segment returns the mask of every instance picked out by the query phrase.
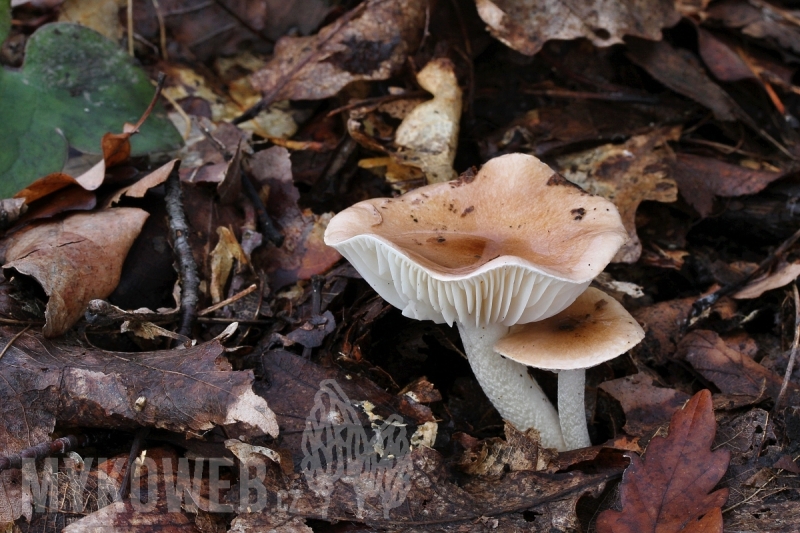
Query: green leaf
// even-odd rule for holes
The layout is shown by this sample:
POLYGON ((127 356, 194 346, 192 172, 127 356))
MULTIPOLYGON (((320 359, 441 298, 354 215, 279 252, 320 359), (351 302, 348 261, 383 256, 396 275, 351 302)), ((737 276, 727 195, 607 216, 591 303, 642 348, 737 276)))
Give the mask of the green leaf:
POLYGON ((0 46, 7 39, 11 26, 11 11, 10 0, 0 0, 0 46))
MULTIPOLYGON (((0 157, 0 198, 10 197, 35 179, 62 168, 69 145, 85 153, 101 154, 100 139, 106 132, 121 132, 124 122, 136 122, 151 100, 154 89, 147 76, 129 57, 112 42, 94 31, 74 24, 55 23, 43 26, 28 40, 24 65, 20 71, 0 70, 0 157)), ((171 150, 180 146, 182 138, 158 105, 132 141, 132 155, 171 150)))

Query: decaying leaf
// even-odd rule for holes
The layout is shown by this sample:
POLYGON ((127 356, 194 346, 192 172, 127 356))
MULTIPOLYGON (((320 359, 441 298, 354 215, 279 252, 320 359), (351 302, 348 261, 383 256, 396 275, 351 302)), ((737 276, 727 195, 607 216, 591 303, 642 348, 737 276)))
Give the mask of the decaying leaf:
POLYGON ((276 43, 274 58, 261 70, 252 76, 252 84, 260 91, 270 94, 273 100, 315 100, 330 97, 353 80, 385 80, 405 63, 407 55, 415 50, 421 36, 425 18, 426 3, 421 0, 398 2, 386 0, 368 0, 348 15, 321 29, 317 35, 309 37, 283 37, 276 43))
POLYGON ((722 532, 722 506, 728 498, 728 489, 720 489, 708 494, 724 475, 730 459, 730 452, 726 450, 710 451, 716 429, 710 392, 705 390, 696 394, 683 409, 676 411, 671 420, 668 437, 656 437, 650 442, 644 461, 638 455, 630 454, 631 463, 624 473, 620 489, 622 511, 606 510, 597 518, 598 533, 638 533, 646 531, 722 532))
POLYGON ((677 154, 676 158, 672 165, 671 177, 675 180, 684 199, 697 210, 700 215, 705 217, 711 214, 714 196, 730 197, 754 194, 762 190, 772 182, 781 177, 784 173, 778 172, 752 169, 742 166, 734 165, 715 159, 688 154, 677 154))
POLYGON ((635 310, 631 313, 646 331, 645 339, 633 351, 645 360, 654 360, 657 364, 662 365, 674 356, 679 341, 681 337, 681 327, 688 315, 695 298, 682 298, 684 299, 670 300, 635 310))
MULTIPOLYGON (((278 435, 278 428, 275 416, 265 400, 252 391, 253 375, 251 371, 234 371, 224 355, 224 348, 218 340, 181 350, 133 353, 106 352, 71 346, 65 342, 53 343, 32 335, 23 335, 0 361, 0 371, 10 381, 23 383, 31 366, 47 361, 47 375, 53 374, 59 385, 55 393, 59 395, 58 402, 41 408, 53 410, 52 415, 61 422, 81 426, 98 426, 124 428, 147 426, 164 428, 177 432, 202 432, 219 425, 231 426, 241 435, 278 435), (21 369, 17 375, 14 364, 21 369)), ((17 398, 10 397, 7 404, 15 409, 24 409, 17 398)), ((7 428, 17 427, 6 420, 7 428)))
POLYGON ((94 299, 107 297, 116 288, 126 255, 148 216, 147 212, 136 208, 120 208, 110 210, 73 214, 59 221, 45 222, 28 227, 8 238, 3 268, 7 272, 30 276, 40 284, 49 298, 45 313, 46 321, 43 332, 47 338, 65 333, 82 316, 87 304, 94 299))
POLYGON ((444 57, 430 62, 417 74, 417 80, 420 86, 433 94, 434 98, 415 107, 405 118, 398 128, 395 137, 395 143, 401 148, 394 156, 399 163, 421 168, 430 183, 443 182, 455 179, 457 174, 452 165, 455 158, 457 145, 462 103, 462 92, 459 87, 452 62, 444 57))
POLYGON ((675 389, 654 386, 652 377, 644 373, 632 375, 601 383, 598 387, 620 402, 626 418, 624 429, 626 433, 632 436, 641 437, 654 429, 666 424, 675 410, 683 406, 690 396, 675 389))
MULTIPOLYGON (((715 384, 724 394, 746 396, 756 401, 766 397, 777 398, 782 382, 782 377, 752 359, 757 349, 755 342, 750 339, 745 343, 739 342, 729 343, 715 332, 707 330, 695 330, 686 335, 679 345, 678 356, 684 358, 704 377, 715 384)), ((800 398, 800 388, 791 382, 787 391, 788 398, 800 398)))
POLYGON ((662 28, 671 26, 678 22, 680 15, 675 11, 673 2, 661 0, 629 0, 622 2, 609 2, 602 0, 592 0, 585 2, 570 0, 550 0, 543 2, 535 2, 528 0, 476 0, 479 15, 487 24, 492 35, 510 47, 527 55, 535 55, 549 39, 563 40, 587 38, 595 45, 601 47, 622 43, 622 37, 629 35, 660 41, 662 28))
POLYGON ((251 159, 250 164, 253 174, 262 186, 266 186, 269 196, 266 203, 268 210, 286 237, 282 247, 267 250, 263 247, 256 250, 255 255, 264 254, 263 260, 272 276, 270 282, 275 287, 280 287, 325 271, 338 261, 340 257, 336 251, 324 244, 323 235, 332 214, 317 215, 307 209, 301 211, 297 204, 299 192, 293 183, 289 152, 285 148, 276 146, 259 152, 251 159))
POLYGON ((537 434, 533 431, 523 433, 519 431, 512 425, 506 422, 505 427, 505 440, 498 438, 488 439, 477 444, 473 449, 466 451, 459 461, 459 467, 468 474, 499 478, 506 471, 537 471, 545 469, 548 465, 548 451, 540 447, 537 434))
POLYGON ((561 157, 556 160, 558 169, 566 178, 589 192, 609 199, 616 205, 630 238, 613 259, 614 262, 634 263, 641 256, 642 246, 636 231, 635 218, 637 208, 641 202, 647 200, 665 202, 677 201, 677 188, 675 182, 668 178, 668 160, 671 152, 666 145, 667 140, 676 140, 680 134, 680 128, 665 128, 648 134, 633 137, 621 145, 607 144, 594 149, 561 157))

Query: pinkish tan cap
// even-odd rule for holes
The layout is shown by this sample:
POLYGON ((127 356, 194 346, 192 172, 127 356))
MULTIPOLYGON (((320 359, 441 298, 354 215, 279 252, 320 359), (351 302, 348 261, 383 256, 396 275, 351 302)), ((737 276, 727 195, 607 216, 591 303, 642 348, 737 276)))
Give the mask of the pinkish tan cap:
POLYGON ((602 271, 628 237, 616 208, 609 200, 586 193, 531 155, 511 154, 489 160, 475 177, 426 186, 394 199, 381 198, 360 202, 334 216, 325 233, 325 242, 346 257, 381 296, 409 317, 443 322, 482 325, 492 323, 511 325, 539 320, 554 315, 572 303, 596 275, 602 271))
POLYGON ((528 366, 551 370, 572 370, 590 368, 625 353, 642 340, 645 334, 642 328, 620 303, 600 290, 590 287, 567 308, 556 315, 541 321, 513 327, 508 335, 499 340, 494 347, 495 351, 508 358, 528 366))

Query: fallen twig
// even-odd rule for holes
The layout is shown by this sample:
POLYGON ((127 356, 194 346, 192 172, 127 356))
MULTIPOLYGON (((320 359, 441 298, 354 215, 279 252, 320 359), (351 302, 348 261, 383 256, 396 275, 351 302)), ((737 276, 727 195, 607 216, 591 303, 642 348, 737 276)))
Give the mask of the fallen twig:
POLYGON ((177 163, 166 183, 166 208, 168 213, 170 230, 174 250, 177 256, 181 281, 181 323, 178 333, 191 338, 192 326, 197 316, 198 292, 200 281, 197 268, 188 238, 189 230, 182 202, 182 194, 178 171, 179 165, 177 163))
POLYGON ((21 469, 23 460, 28 459, 39 460, 53 455, 66 453, 70 451, 96 443, 100 440, 99 435, 91 435, 83 434, 81 435, 68 435, 49 442, 45 442, 23 450, 16 454, 0 457, 0 472, 5 470, 16 469, 21 469))

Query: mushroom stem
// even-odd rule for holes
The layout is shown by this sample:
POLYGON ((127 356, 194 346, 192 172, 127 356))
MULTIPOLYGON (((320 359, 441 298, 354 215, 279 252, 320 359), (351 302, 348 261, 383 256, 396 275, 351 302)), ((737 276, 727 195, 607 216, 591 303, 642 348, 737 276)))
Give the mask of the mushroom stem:
POLYGON ((529 428, 534 428, 539 432, 542 446, 562 451, 566 449, 558 414, 536 381, 529 374, 526 366, 506 358, 495 352, 493 348, 496 342, 508 333, 508 327, 498 323, 482 326, 472 326, 459 323, 458 327, 467 357, 475 375, 484 392, 503 418, 512 423, 517 429, 524 431, 529 428))
POLYGON ((567 451, 591 446, 587 425, 584 402, 585 388, 585 369, 577 369, 573 370, 558 370, 558 408, 560 423, 567 451))

